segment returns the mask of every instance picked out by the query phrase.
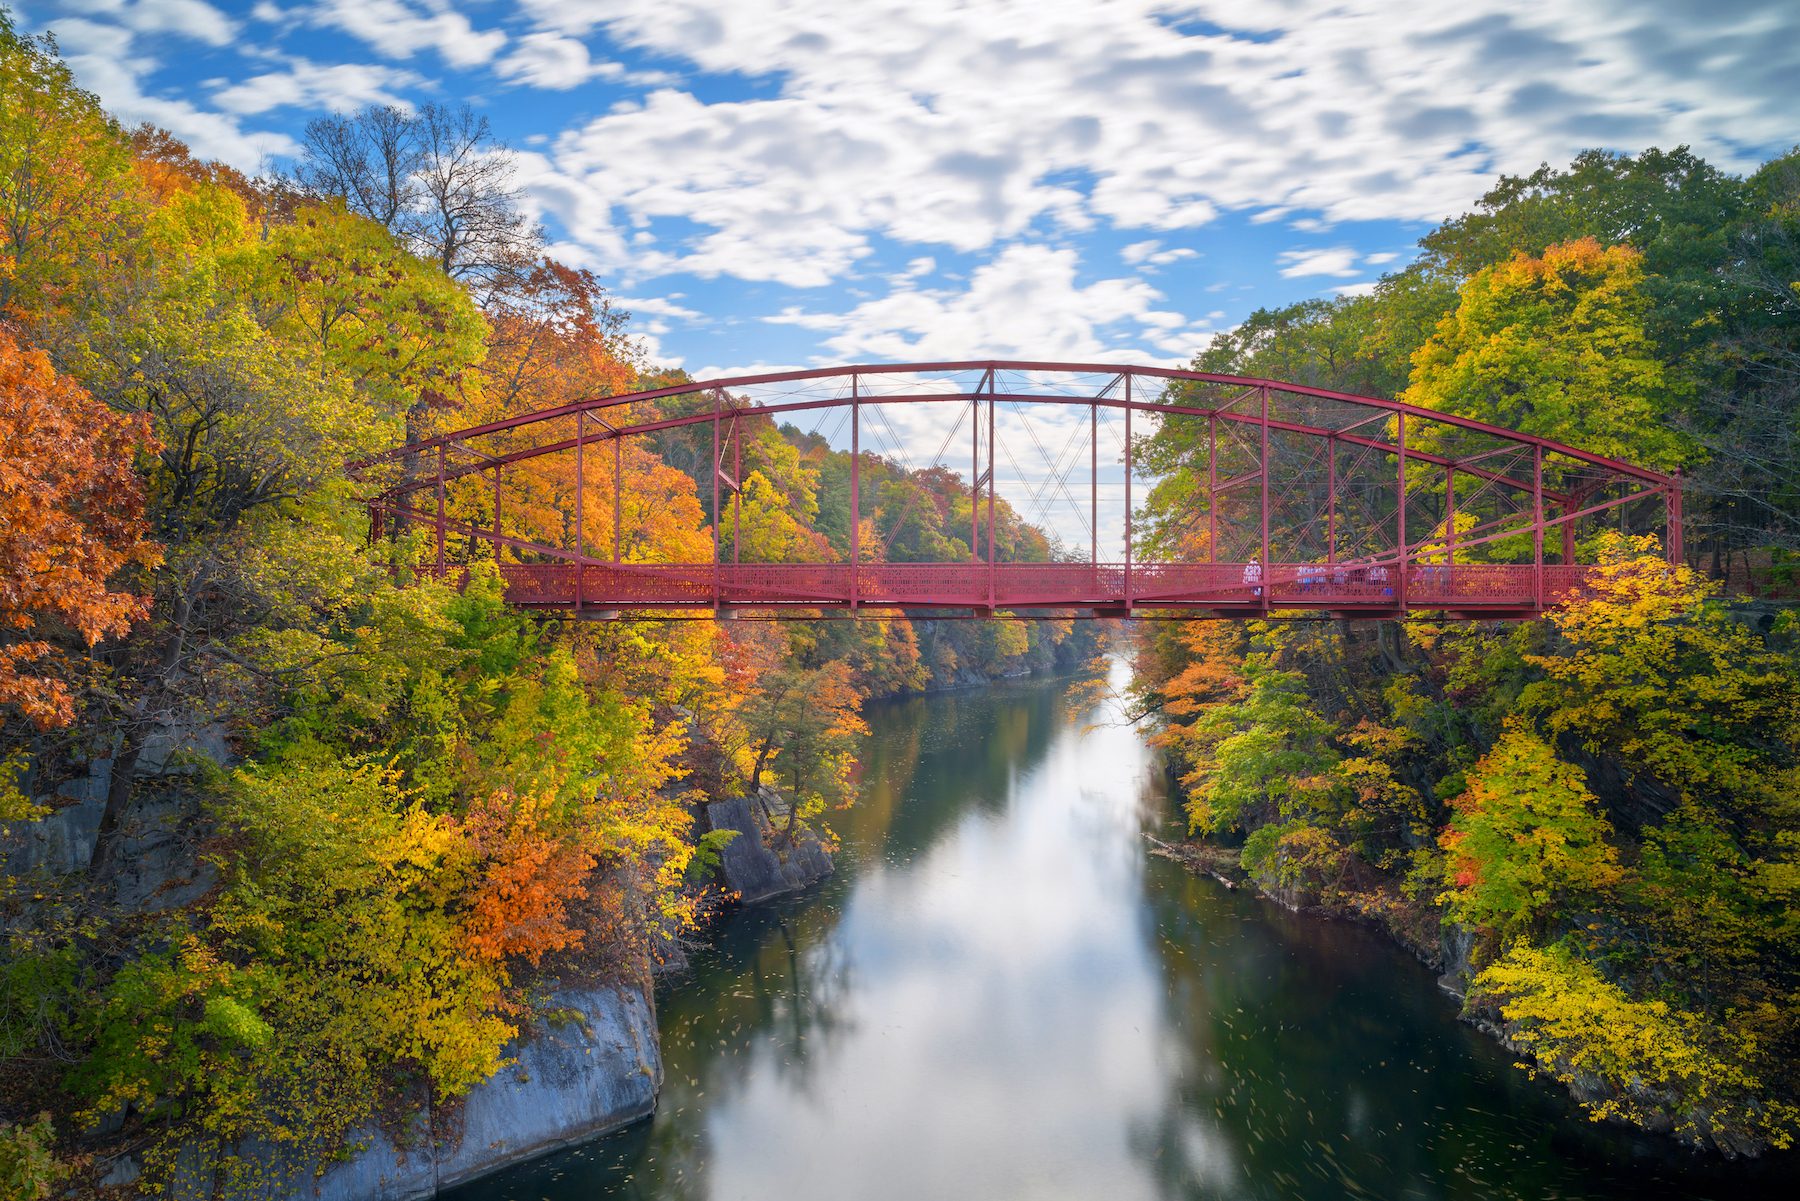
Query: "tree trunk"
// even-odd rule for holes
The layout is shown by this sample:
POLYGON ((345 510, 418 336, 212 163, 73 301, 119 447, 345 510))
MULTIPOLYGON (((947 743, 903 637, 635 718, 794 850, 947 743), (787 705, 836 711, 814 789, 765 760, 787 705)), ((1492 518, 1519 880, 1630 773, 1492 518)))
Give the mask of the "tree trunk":
POLYGON ((761 777, 765 765, 773 749, 774 736, 772 732, 764 741, 755 761, 749 787, 752 794, 760 793, 761 777))
POLYGON ((143 728, 139 721, 134 721, 128 726, 119 750, 114 757, 107 795, 89 865, 89 876, 98 880, 109 879, 117 869, 116 855, 119 838, 130 804, 137 765, 145 743, 143 728))

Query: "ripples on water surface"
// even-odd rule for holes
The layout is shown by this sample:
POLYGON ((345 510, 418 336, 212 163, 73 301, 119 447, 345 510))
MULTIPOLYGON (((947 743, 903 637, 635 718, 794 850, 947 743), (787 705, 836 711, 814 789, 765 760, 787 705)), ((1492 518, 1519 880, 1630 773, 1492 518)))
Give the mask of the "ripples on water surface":
POLYGON ((1723 1169, 1580 1119, 1560 1092, 1525 1077, 1502 1050, 1461 1024, 1425 969, 1376 935, 1353 926, 1298 917, 1144 855, 1141 831, 1170 824, 1170 800, 1135 732, 1113 726, 1088 729, 1059 682, 1043 682, 875 706, 863 803, 835 820, 844 840, 837 877, 802 897, 733 915, 658 1000, 668 1076, 656 1117, 625 1132, 465 1187, 455 1201, 634 1199, 810 1201, 1216 1198, 1638 1199, 1791 1197, 1793 1161, 1723 1169))

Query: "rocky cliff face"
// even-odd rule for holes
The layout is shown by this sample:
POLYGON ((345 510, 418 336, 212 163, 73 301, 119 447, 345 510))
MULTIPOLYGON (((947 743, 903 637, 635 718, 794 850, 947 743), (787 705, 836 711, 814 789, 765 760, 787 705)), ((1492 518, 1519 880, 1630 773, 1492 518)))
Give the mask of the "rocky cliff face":
MULTIPOLYGON (((188 730, 165 729, 149 736, 137 762, 138 799, 121 831, 117 871, 112 880, 115 905, 132 912, 151 912, 179 908, 199 898, 216 883, 216 871, 195 850, 210 828, 202 803, 187 784, 195 759, 204 757, 222 766, 233 762, 222 726, 188 730)), ((0 870, 16 879, 40 871, 53 876, 87 872, 112 778, 112 759, 104 758, 88 762, 85 773, 58 784, 51 794, 32 798, 53 810, 39 820, 14 824, 0 832, 0 870)))
MULTIPOLYGON (((249 1163, 259 1196, 297 1201, 422 1201, 445 1189, 522 1161, 605 1134, 651 1115, 663 1076, 653 1004, 643 987, 566 988, 553 993, 548 1014, 507 1050, 513 1062, 452 1107, 433 1107, 423 1095, 400 1137, 373 1127, 359 1132, 363 1149, 344 1160, 328 1164, 287 1162, 267 1147, 241 1147, 238 1155, 249 1163)), ((197 1162, 180 1171, 167 1196, 179 1199, 212 1197, 216 1178, 211 1165, 197 1162)), ((113 1167, 115 1182, 133 1181, 136 1173, 127 1162, 113 1167)))

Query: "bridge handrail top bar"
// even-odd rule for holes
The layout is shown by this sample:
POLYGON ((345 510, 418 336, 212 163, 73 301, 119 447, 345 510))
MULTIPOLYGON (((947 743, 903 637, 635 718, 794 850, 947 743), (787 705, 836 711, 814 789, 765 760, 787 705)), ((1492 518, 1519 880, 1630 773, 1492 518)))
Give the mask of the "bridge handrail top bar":
MULTIPOLYGON (((989 359, 908 363, 855 364, 705 379, 613 396, 592 397, 435 436, 346 464, 352 472, 471 438, 480 437, 523 426, 654 399, 767 384, 867 375, 1016 371, 1089 375, 1140 376, 1171 381, 1219 384, 1268 390, 1375 408, 1492 436, 1566 457, 1667 488, 1680 487, 1679 478, 1541 437, 1409 403, 1276 380, 1125 363, 989 359)), ((867 395, 832 399, 827 404, 880 403, 893 398, 867 395)), ((1093 397, 1054 397, 1116 408, 1121 402, 1098 394, 1093 397)), ((1169 407, 1141 400, 1131 407, 1152 410, 1169 407)))

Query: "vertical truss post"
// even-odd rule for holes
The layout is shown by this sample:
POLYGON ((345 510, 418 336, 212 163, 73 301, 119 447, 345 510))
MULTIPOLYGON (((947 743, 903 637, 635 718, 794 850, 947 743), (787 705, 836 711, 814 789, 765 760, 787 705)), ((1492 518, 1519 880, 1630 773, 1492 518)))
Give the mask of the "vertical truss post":
POLYGON ((1677 471, 1670 486, 1664 493, 1665 501, 1666 549, 1669 562, 1673 565, 1684 563, 1682 499, 1682 483, 1679 471, 1677 471))
POLYGON ((848 594, 849 606, 853 613, 859 608, 860 526, 860 415, 859 376, 852 374, 852 395, 850 499, 850 521, 849 540, 850 562, 850 584, 848 594))
POLYGON ((1090 406, 1090 519, 1091 561, 1095 568, 1097 582, 1098 551, 1097 490, 1097 420, 1098 404, 1093 402, 1090 406))
POLYGON ((1332 564, 1336 563, 1336 516, 1337 502, 1336 465, 1337 452, 1334 433, 1327 435, 1328 449, 1327 527, 1327 562, 1332 564))
POLYGON ((585 538, 584 534, 585 514, 584 489, 585 429, 585 410, 578 410, 575 469, 575 567, 574 606, 577 616, 581 613, 583 602, 583 588, 585 569, 585 538))
POLYGON ((996 466, 995 419, 997 404, 995 389, 989 389, 988 435, 989 460, 987 473, 988 485, 987 508, 988 609, 991 616, 996 600, 996 551, 995 536, 996 466))
POLYGON ((1561 561, 1565 567, 1574 563, 1575 522, 1571 515, 1577 511, 1577 501, 1572 498, 1562 505, 1561 540, 1562 544, 1561 561))
POLYGON ((1456 507, 1453 464, 1445 464, 1445 487, 1446 493, 1445 516, 1446 531, 1445 548, 1445 565, 1446 571, 1454 565, 1454 557, 1457 538, 1456 523, 1456 507))
POLYGON ((436 498, 435 539, 437 576, 442 579, 446 571, 445 540, 445 446, 441 442, 437 449, 436 480, 435 488, 436 498))
POLYGON ((1128 372, 1125 377, 1124 488, 1124 603, 1126 614, 1130 614, 1133 602, 1132 491, 1132 377, 1128 372))
POLYGON ((1208 415, 1208 447, 1207 544, 1207 560, 1208 564, 1217 563, 1217 414, 1216 410, 1208 415))
POLYGON ((1408 568, 1407 523, 1407 474, 1405 413, 1400 411, 1397 415, 1397 532, 1395 598, 1399 608, 1404 612, 1407 602, 1407 572, 1408 568))
POLYGON ((720 604, 720 491, 719 487, 720 439, 720 410, 722 402, 722 389, 715 388, 713 412, 711 421, 712 447, 710 463, 712 482, 712 541, 713 557, 712 578, 713 606, 716 613, 720 604))
POLYGON ((613 477, 612 481, 614 506, 612 561, 616 567, 621 561, 622 515, 622 439, 615 429, 612 438, 614 452, 613 477))
POLYGON ((1260 493, 1260 557, 1262 589, 1262 607, 1265 614, 1270 610, 1272 590, 1275 582, 1270 551, 1270 483, 1269 420, 1269 388, 1260 388, 1260 454, 1261 462, 1259 475, 1260 493))
POLYGON ((980 493, 979 427, 979 394, 983 383, 978 383, 975 393, 970 396, 971 411, 971 535, 969 543, 971 564, 979 562, 979 520, 978 516, 980 493))
POLYGON ((502 466, 497 462, 494 469, 495 473, 493 502, 494 506, 494 516, 492 548, 496 565, 500 563, 501 549, 501 507, 502 485, 502 466))
POLYGON ((1544 548, 1544 511, 1542 481, 1542 445, 1533 444, 1532 526, 1533 538, 1533 606, 1540 611, 1544 606, 1543 568, 1544 548))
POLYGON ((733 562, 734 566, 740 563, 740 517, 742 484, 741 461, 741 428, 735 412, 731 424, 733 449, 734 467, 732 482, 733 516, 733 562))

